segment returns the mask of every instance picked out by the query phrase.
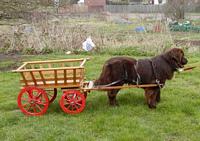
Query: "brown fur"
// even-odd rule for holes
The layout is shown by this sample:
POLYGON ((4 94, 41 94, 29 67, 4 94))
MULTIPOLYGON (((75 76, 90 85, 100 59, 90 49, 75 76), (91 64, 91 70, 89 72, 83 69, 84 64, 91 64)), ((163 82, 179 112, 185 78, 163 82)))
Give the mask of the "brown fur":
MULTIPOLYGON (((161 82, 159 83, 165 84, 165 81, 168 80, 172 79, 174 72, 179 68, 183 68, 186 63, 187 65, 187 60, 184 56, 184 51, 183 53, 182 49, 177 48, 173 48, 167 52, 160 55, 152 58, 150 59, 142 59, 138 60, 138 63, 136 66, 137 61, 137 60, 134 59, 129 57, 115 57, 110 59, 104 64, 102 72, 99 78, 95 81, 95 85, 105 85, 109 84, 113 82, 120 81, 112 86, 121 86, 124 84, 135 84, 137 83, 132 81, 136 81, 138 77, 137 78, 137 73, 138 73, 141 79, 140 84, 155 84, 156 82, 156 78, 161 82), (152 67, 152 62, 154 65, 154 67, 152 67), (135 68, 137 65, 136 69, 135 68)), ((150 88, 144 88, 145 93, 146 101, 150 109, 151 108, 156 108, 156 104, 160 101, 160 88, 158 87, 152 87, 150 88)), ((108 91, 108 96, 110 105, 114 105, 112 106, 118 105, 116 100, 116 96, 118 92, 120 89, 116 90, 112 90, 108 91)))

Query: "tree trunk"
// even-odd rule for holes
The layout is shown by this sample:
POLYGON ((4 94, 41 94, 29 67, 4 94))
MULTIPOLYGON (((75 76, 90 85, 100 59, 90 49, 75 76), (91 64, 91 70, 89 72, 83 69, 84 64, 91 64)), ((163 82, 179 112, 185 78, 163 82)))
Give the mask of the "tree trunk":
POLYGON ((185 15, 185 0, 180 0, 180 14, 179 19, 184 19, 185 15))

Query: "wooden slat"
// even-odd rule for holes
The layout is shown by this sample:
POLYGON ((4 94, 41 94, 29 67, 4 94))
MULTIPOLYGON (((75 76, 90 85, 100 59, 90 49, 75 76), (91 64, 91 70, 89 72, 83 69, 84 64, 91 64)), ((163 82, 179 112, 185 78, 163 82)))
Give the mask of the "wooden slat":
POLYGON ((28 86, 27 81, 25 77, 23 72, 20 73, 23 79, 23 84, 24 82, 27 87, 27 84, 28 86))
POLYGON ((30 71, 31 76, 33 81, 36 86, 37 84, 37 83, 34 76, 32 71, 30 71))
POLYGON ((67 70, 64 70, 64 84, 68 83, 67 82, 67 78, 66 76, 67 74, 67 70))
POLYGON ((86 70, 82 69, 80 74, 82 79, 84 79, 84 71, 86 70))
POLYGON ((36 61, 26 62, 24 63, 35 64, 42 64, 51 63, 55 63, 68 62, 77 62, 82 61, 85 59, 83 58, 79 59, 67 59, 55 60, 41 61, 36 61))
POLYGON ((20 70, 24 68, 27 64, 28 63, 25 63, 18 68, 16 69, 19 70, 20 70))
POLYGON ((73 82, 76 83, 76 69, 73 69, 73 82))
POLYGON ((57 70, 54 70, 55 82, 56 86, 57 84, 57 80, 58 82, 57 78, 58 80, 57 75, 57 70))
POLYGON ((48 71, 59 70, 63 70, 67 69, 65 70, 79 69, 84 69, 84 67, 67 67, 61 68, 63 67, 59 68, 48 68, 38 69, 34 69, 20 70, 17 71, 17 70, 14 72, 28 72, 33 71, 31 72, 44 71, 48 71))
POLYGON ((52 66, 49 62, 48 67, 48 68, 52 68, 52 66))
MULTIPOLYGON (((59 85, 58 83, 58 85, 54 85, 53 83, 53 85, 49 84, 43 85, 37 85, 38 88, 75 88, 79 87, 80 89, 80 84, 79 83, 77 84, 70 83, 69 85, 65 85, 63 84, 59 85)), ((29 86, 33 86, 35 85, 31 85, 29 86)))
MULTIPOLYGON (((39 71, 39 72, 41 79, 42 80, 44 85, 46 85, 46 83, 43 75, 41 71, 39 71)), ((37 79, 36 81, 38 81, 37 79)))
POLYGON ((60 64, 62 65, 60 66, 65 67, 65 64, 63 63, 60 64))
MULTIPOLYGON (((59 81, 63 80, 64 81, 65 79, 67 84, 67 80, 72 81, 74 81, 74 77, 67 77, 66 79, 64 78, 57 78, 57 81, 59 81)), ((55 83, 55 78, 45 78, 45 80, 44 78, 45 82, 50 81, 54 81, 55 83)), ((40 79, 35 79, 35 81, 40 82, 42 81, 43 83, 43 79, 42 78, 40 79)), ((82 78, 80 77, 76 77, 76 82, 78 80, 82 80, 82 78)), ((26 80, 27 83, 31 82, 35 82, 32 80, 26 80)), ((20 80, 21 83, 24 83, 24 80, 20 80)))
POLYGON ((87 60, 88 59, 84 59, 82 63, 80 65, 82 68, 83 66, 87 60))
POLYGON ((23 72, 24 77, 28 80, 32 78, 33 77, 31 77, 29 72, 23 72), (27 73, 28 73, 28 74, 27 75, 27 73))
MULTIPOLYGON (((53 71, 42 71, 43 73, 43 75, 50 75, 54 73, 53 71)), ((73 75, 73 69, 69 69, 66 74, 68 75, 66 76, 70 75, 73 75)), ((58 70, 57 73, 59 75, 64 75, 63 71, 65 70, 63 68, 62 70, 58 70)), ((82 69, 76 69, 76 73, 80 75, 81 75, 82 71, 82 69)))
POLYGON ((31 69, 35 69, 34 65, 32 64, 30 64, 31 68, 31 69))

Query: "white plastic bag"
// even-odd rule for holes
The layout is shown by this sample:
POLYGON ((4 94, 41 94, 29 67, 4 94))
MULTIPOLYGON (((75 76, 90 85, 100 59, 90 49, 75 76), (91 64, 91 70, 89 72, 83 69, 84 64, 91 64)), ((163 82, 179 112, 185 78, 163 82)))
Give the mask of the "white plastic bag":
POLYGON ((95 46, 95 45, 92 40, 91 37, 88 37, 84 43, 83 41, 82 48, 86 51, 91 51, 95 46))

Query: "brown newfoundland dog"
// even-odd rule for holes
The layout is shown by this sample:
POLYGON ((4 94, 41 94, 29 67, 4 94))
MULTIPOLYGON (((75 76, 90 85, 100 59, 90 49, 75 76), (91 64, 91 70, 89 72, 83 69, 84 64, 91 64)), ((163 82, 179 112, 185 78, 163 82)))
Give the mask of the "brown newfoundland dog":
MULTIPOLYGON (((144 88, 146 100, 149 107, 150 108, 156 108, 156 104, 160 101, 160 91, 161 89, 164 85, 166 80, 168 80, 172 79, 174 72, 181 68, 183 68, 186 63, 187 65, 187 60, 184 56, 184 53, 182 49, 178 48, 174 48, 158 56, 148 59, 141 59, 137 60, 129 57, 115 57, 110 59, 104 64, 102 72, 99 78, 95 81, 94 85, 97 86, 121 86, 125 84, 132 84, 136 85, 147 84, 158 84, 158 87, 154 87, 144 88)), ((109 90, 108 92, 109 104, 113 106, 118 105, 116 100, 116 96, 118 92, 120 89, 116 89, 118 90, 109 90)))

